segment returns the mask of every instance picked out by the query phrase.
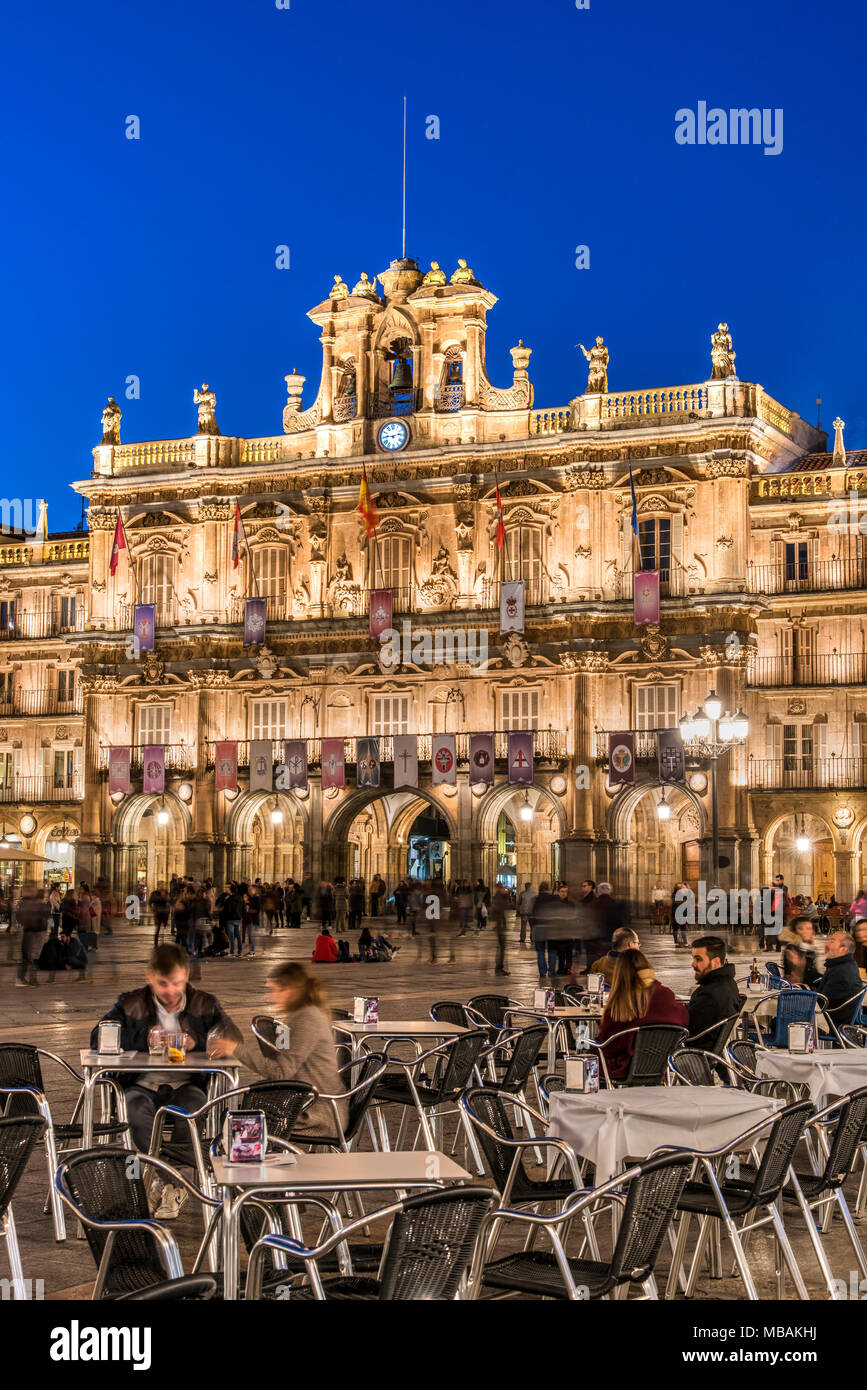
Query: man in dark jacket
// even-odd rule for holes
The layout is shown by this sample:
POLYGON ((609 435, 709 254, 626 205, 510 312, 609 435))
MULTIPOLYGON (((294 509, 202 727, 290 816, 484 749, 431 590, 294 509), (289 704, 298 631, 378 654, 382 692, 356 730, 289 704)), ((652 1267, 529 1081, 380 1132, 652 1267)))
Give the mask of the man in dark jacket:
MULTIPOLYGON (((121 994, 102 1020, 121 1023, 121 1046, 124 1051, 148 1052, 148 1035, 151 1028, 158 1026, 171 1033, 184 1034, 186 1051, 204 1053, 208 1033, 218 1027, 223 1035, 241 1042, 241 1033, 214 996, 189 985, 190 967, 186 952, 175 943, 166 943, 151 949, 145 987, 121 994)), ((165 1070, 157 1072, 122 1072, 117 1076, 124 1090, 133 1139, 137 1149, 148 1152, 154 1115, 160 1106, 171 1104, 189 1112, 198 1109, 206 1100, 207 1078, 201 1074, 173 1073, 168 1062, 165 1070)), ((97 1047, 98 1024, 91 1033, 91 1048, 97 1047)))
MULTIPOLYGON (((742 999, 737 987, 733 965, 726 963, 727 947, 720 937, 709 935, 694 940, 692 947, 692 965, 697 985, 690 998, 688 1005, 690 1039, 740 1011, 742 999)), ((708 1034, 699 1044, 705 1050, 713 1052, 717 1034, 708 1034)))
POLYGON ((816 982, 814 988, 828 1000, 829 1007, 826 1011, 837 1027, 851 1023, 855 1003, 846 1003, 865 988, 854 956, 855 944, 854 938, 848 932, 838 931, 830 935, 826 944, 825 972, 816 982))

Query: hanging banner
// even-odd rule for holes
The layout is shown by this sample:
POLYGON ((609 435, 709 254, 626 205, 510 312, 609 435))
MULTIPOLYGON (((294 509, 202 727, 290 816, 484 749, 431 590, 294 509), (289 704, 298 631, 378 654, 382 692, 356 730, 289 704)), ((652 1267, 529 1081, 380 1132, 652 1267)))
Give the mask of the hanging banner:
POLYGON ((508 737, 508 778, 511 783, 532 783, 533 777, 533 737, 532 732, 509 732, 508 737))
POLYGON ((432 737, 432 785, 450 784, 456 784, 456 740, 454 734, 439 734, 432 737))
POLYGON ((357 739, 357 787, 366 786, 378 787, 380 783, 380 755, 378 738, 365 737, 357 739))
POLYGON ((344 742, 342 738, 322 739, 321 766, 322 788, 326 789, 334 787, 343 788, 345 784, 344 742))
POLYGON ((379 639, 380 635, 392 629, 393 603, 393 589, 373 589, 370 594, 369 625, 369 636, 374 639, 379 639))
POLYGON ((633 731, 609 733, 609 786, 634 785, 635 777, 635 752, 633 731))
POLYGON ((272 741, 268 739, 255 739, 250 741, 250 790, 260 790, 271 791, 273 787, 273 764, 272 741))
POLYGON ((148 793, 154 793, 163 794, 165 790, 165 750, 163 745, 147 745, 143 751, 143 792, 148 793))
POLYGON ((415 735, 399 735, 394 737, 394 788, 407 786, 418 787, 418 768, 417 741, 415 735))
POLYGON ((243 646, 265 645, 266 629, 266 600, 262 598, 246 598, 245 603, 244 632, 243 646))
POLYGON ((682 736, 680 730, 658 730, 657 741, 659 772, 659 778, 662 783, 685 782, 685 761, 682 736))
POLYGON ((216 744, 215 757, 215 791, 238 791, 238 741, 221 741, 216 744))
POLYGON ((155 648, 155 605, 149 604, 139 604, 134 607, 134 637, 138 640, 138 652, 153 652, 155 648))
POLYGON ((285 764, 287 775, 287 788, 306 788, 308 784, 308 768, 306 742, 302 740, 286 740, 285 745, 285 764))
POLYGON ((658 625, 660 621, 660 603, 659 570, 639 572, 633 576, 634 599, 634 626, 650 624, 658 625))
POLYGON ((502 581, 500 585, 500 632, 504 633, 512 631, 523 633, 524 629, 524 581, 519 579, 514 581, 502 581))
POLYGON ((130 752, 128 747, 118 747, 110 747, 109 754, 109 794, 121 793, 128 794, 130 790, 130 752))
POLYGON ((494 738, 493 734, 473 734, 470 738, 469 769, 469 780, 471 785, 476 784, 493 785, 495 779, 494 738))

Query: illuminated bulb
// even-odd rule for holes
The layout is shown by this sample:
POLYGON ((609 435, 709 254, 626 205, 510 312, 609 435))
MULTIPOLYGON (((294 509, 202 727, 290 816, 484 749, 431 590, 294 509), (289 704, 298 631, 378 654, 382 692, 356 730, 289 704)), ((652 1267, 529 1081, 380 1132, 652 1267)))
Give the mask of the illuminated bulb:
POLYGON ((157 815, 157 822, 159 825, 164 826, 168 824, 170 819, 168 811, 162 808, 157 815))
POLYGON ((530 804, 527 793, 525 791, 525 796, 524 803, 521 805, 519 813, 521 820, 527 822, 532 821, 534 813, 533 808, 530 804))
POLYGON ((275 806, 270 813, 272 824, 277 825, 283 823, 283 813, 281 809, 275 806))
POLYGON ((670 805, 666 802, 663 794, 662 798, 657 805, 656 810, 658 819, 662 821, 666 821, 670 818, 671 812, 670 805))
POLYGON ((801 833, 796 840, 796 848, 799 853, 807 853, 811 847, 811 842, 807 836, 801 833))
POLYGON ((715 691, 711 691, 704 703, 704 712, 708 719, 712 721, 718 720, 722 712, 722 702, 716 694, 715 691))

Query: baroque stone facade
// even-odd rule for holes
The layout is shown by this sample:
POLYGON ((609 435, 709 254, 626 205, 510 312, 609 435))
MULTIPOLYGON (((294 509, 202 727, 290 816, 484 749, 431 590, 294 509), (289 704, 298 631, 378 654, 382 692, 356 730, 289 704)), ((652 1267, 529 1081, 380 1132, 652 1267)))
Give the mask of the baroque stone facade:
POLYGON ((415 824, 446 846, 449 874, 606 880, 641 902, 656 879, 711 878, 710 763, 701 745, 688 748, 686 785, 667 793, 673 818, 659 822, 655 729, 673 726, 714 688, 727 708, 749 714, 750 738, 718 763, 720 882, 756 886, 779 867, 795 891, 851 893, 859 880, 867 813, 867 548, 848 495, 867 478, 867 454, 845 452, 840 423, 834 453, 825 453, 825 436, 751 382, 710 377, 690 386, 579 394, 566 407, 535 409, 526 346, 513 348, 511 384, 494 385, 485 362, 486 317, 497 301, 470 270, 452 284, 404 259, 351 291, 343 280, 308 315, 321 331, 322 373, 314 400, 304 404, 304 377, 289 373, 281 432, 256 439, 200 431, 185 439, 123 444, 121 421, 94 450, 94 474, 73 486, 88 500, 88 535, 16 539, 0 549, 0 698, 0 769, 7 824, 31 849, 53 853, 59 837, 73 844, 77 878, 108 880, 120 893, 185 870, 198 875, 382 873, 390 885, 407 870, 415 824), (396 626, 451 633, 432 665, 407 657, 388 669, 368 631, 368 594, 391 587, 396 626), (272 738, 278 763, 284 738, 306 738, 311 780, 306 793, 248 791, 249 739, 272 738), (631 578, 640 553, 632 529, 631 468, 645 568, 660 569, 662 606, 658 627, 634 628, 631 578), (520 816, 525 794, 505 780, 505 733, 534 729, 533 820, 520 816), (496 784, 481 795, 467 784, 468 734, 498 731, 496 784), (616 791, 608 785, 607 732, 636 730, 636 785, 616 791), (419 734, 419 791, 393 791, 392 734, 419 734), (458 788, 432 786, 430 735, 458 733, 458 788), (358 734, 382 736, 383 788, 357 787, 353 764, 358 734), (499 635, 498 583, 525 579, 525 634, 499 635), (318 755, 322 737, 345 738, 347 788, 322 793, 318 755), (214 747, 219 739, 239 740, 241 777, 236 796, 214 791, 214 747), (135 566, 140 600, 156 605, 156 652, 137 657, 131 638, 135 566), (146 743, 166 744, 167 790, 163 800, 141 792, 141 750, 146 743), (243 647, 243 599, 257 592, 267 600, 267 646, 243 647), (129 744, 134 790, 112 802, 107 785, 108 749, 129 744), (363 464, 380 513, 375 541, 367 540, 357 506, 363 464), (121 511, 129 547, 111 575, 112 538, 121 511), (236 499, 246 535, 235 567, 232 549, 236 499), (496 547, 498 485, 507 537, 496 547))

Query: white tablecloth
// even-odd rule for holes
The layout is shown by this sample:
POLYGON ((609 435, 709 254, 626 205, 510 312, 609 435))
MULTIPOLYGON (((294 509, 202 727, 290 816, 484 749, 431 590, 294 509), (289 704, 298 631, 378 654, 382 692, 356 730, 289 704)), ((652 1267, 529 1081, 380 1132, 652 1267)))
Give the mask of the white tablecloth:
POLYGON ((851 1049, 834 1049, 822 1050, 809 1054, 794 1054, 782 1048, 757 1053, 756 1069, 759 1076, 808 1084, 813 1102, 821 1106, 825 1097, 836 1098, 867 1085, 867 1050, 851 1049))
POLYGON ((782 1101, 729 1088, 680 1086, 622 1088, 591 1094, 559 1092, 551 1093, 548 1135, 566 1140, 576 1152, 595 1165, 597 1184, 608 1179, 620 1169, 626 1157, 645 1157, 653 1150, 667 1144, 705 1151, 728 1145, 750 1127, 784 1106, 782 1101))

